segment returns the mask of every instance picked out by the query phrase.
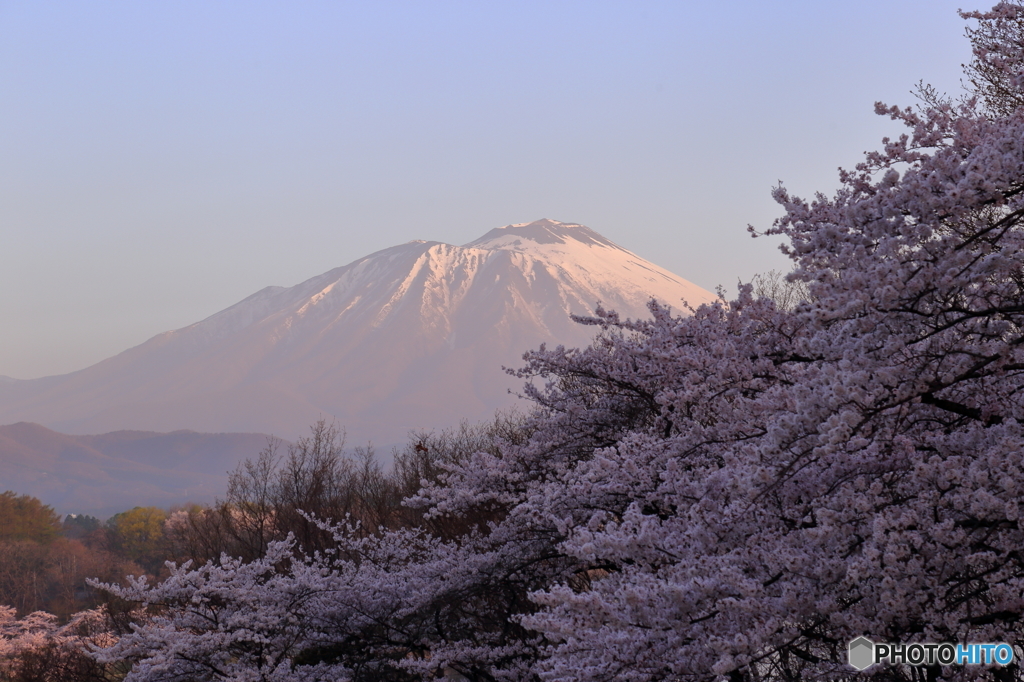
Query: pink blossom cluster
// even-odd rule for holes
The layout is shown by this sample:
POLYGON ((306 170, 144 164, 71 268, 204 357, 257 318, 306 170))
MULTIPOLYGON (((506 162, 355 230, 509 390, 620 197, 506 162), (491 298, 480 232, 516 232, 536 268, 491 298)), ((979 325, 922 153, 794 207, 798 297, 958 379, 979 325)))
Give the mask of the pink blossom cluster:
POLYGON ((96 609, 78 612, 67 623, 61 624, 53 614, 37 611, 18 619, 14 608, 0 605, 0 679, 9 679, 18 672, 20 657, 27 653, 43 651, 68 650, 80 651, 111 646, 116 640, 116 636, 112 634, 109 620, 104 610, 96 609))

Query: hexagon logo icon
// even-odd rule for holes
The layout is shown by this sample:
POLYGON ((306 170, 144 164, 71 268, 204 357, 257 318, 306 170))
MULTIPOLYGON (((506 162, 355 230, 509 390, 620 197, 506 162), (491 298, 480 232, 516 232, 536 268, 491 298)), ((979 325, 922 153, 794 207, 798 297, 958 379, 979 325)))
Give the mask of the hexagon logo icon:
POLYGON ((862 636, 850 642, 848 651, 849 663, 852 667, 859 671, 863 671, 869 667, 874 663, 874 643, 870 640, 862 636))

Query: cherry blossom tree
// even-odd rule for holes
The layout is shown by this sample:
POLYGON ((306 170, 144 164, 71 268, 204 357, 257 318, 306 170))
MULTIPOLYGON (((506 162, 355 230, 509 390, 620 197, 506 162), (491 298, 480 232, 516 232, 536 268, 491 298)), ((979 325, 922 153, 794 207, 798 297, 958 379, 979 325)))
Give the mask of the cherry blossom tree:
MULTIPOLYGON (((997 85, 959 103, 936 99, 915 110, 878 105, 876 110, 910 127, 843 177, 837 196, 805 202, 778 188, 774 195, 787 211, 769 232, 789 237, 794 280, 808 285, 809 299, 787 314, 741 295, 711 328, 700 328, 710 309, 687 319, 656 318, 655 326, 627 325, 637 368, 665 377, 655 397, 664 431, 636 432, 575 468, 568 488, 576 499, 601 491, 629 491, 627 508, 603 510, 568 528, 565 551, 608 572, 585 591, 560 584, 534 596, 548 609, 521 621, 558 643, 542 666, 548 679, 699 679, 715 674, 741 679, 841 676, 844 643, 864 633, 883 641, 1006 641, 1021 646, 1024 589, 1018 505, 1024 492, 1022 420, 1024 288, 1024 203, 1024 113, 1014 103, 1021 92, 1024 10, 1016 1, 965 16, 976 19, 974 71, 997 85)), ((564 367, 566 362, 549 356, 545 362, 564 367)))
POLYGON ((43 612, 34 612, 18 620, 13 608, 0 605, 0 679, 18 682, 30 680, 40 682, 98 682, 108 679, 106 670, 89 657, 88 652, 92 648, 110 646, 116 639, 113 626, 105 610, 96 609, 79 612, 62 626, 54 615, 43 612))

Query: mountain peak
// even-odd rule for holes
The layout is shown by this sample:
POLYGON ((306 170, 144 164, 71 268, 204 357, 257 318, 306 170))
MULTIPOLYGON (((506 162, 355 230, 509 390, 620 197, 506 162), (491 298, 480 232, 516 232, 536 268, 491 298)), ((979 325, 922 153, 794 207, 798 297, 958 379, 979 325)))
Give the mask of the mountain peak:
POLYGON ((714 295, 620 247, 583 225, 546 219, 493 229, 465 247, 421 239, 387 248, 287 288, 267 288, 193 325, 157 336, 143 344, 73 374, 23 382, 0 381, 0 424, 23 420, 77 433, 137 429, 154 431, 269 432, 295 439, 321 416, 336 417, 355 442, 399 443, 411 429, 441 427, 461 419, 480 420, 513 402, 510 392, 517 384, 500 368, 519 365, 524 351, 542 344, 584 347, 593 341, 594 327, 575 324, 570 316, 591 314, 597 302, 627 318, 646 318, 651 297, 674 307, 685 301, 693 307, 714 300, 714 295))
POLYGON ((490 230, 480 238, 464 245, 468 248, 503 249, 517 250, 528 242, 536 244, 565 244, 576 242, 591 246, 600 246, 619 250, 623 249, 593 230, 581 224, 567 223, 549 219, 542 219, 528 223, 512 224, 490 230))

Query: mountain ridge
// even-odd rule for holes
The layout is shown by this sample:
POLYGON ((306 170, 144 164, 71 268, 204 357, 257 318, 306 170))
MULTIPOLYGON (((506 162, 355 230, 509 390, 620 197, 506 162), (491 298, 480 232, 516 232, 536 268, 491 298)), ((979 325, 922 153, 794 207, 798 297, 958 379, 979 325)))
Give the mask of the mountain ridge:
POLYGON ((70 434, 123 429, 270 432, 290 439, 303 434, 310 423, 321 417, 336 419, 355 440, 387 444, 402 442, 409 430, 446 426, 461 418, 480 419, 511 402, 507 389, 518 387, 500 368, 517 363, 523 352, 542 344, 587 345, 594 330, 572 323, 570 314, 589 314, 598 302, 627 316, 644 316, 651 296, 676 307, 684 297, 693 306, 715 299, 712 294, 639 257, 583 225, 546 219, 496 228, 463 246, 418 240, 383 249, 289 287, 266 287, 195 324, 163 333, 85 369, 56 377, 0 384, 0 422, 33 421, 70 434))
POLYGON ((35 423, 19 422, 0 427, 0 491, 7 490, 36 497, 60 513, 85 513, 103 517, 138 506, 168 507, 188 503, 209 503, 225 494, 228 475, 243 459, 254 458, 267 443, 268 435, 256 433, 221 433, 120 431, 89 436, 62 434, 35 423))

